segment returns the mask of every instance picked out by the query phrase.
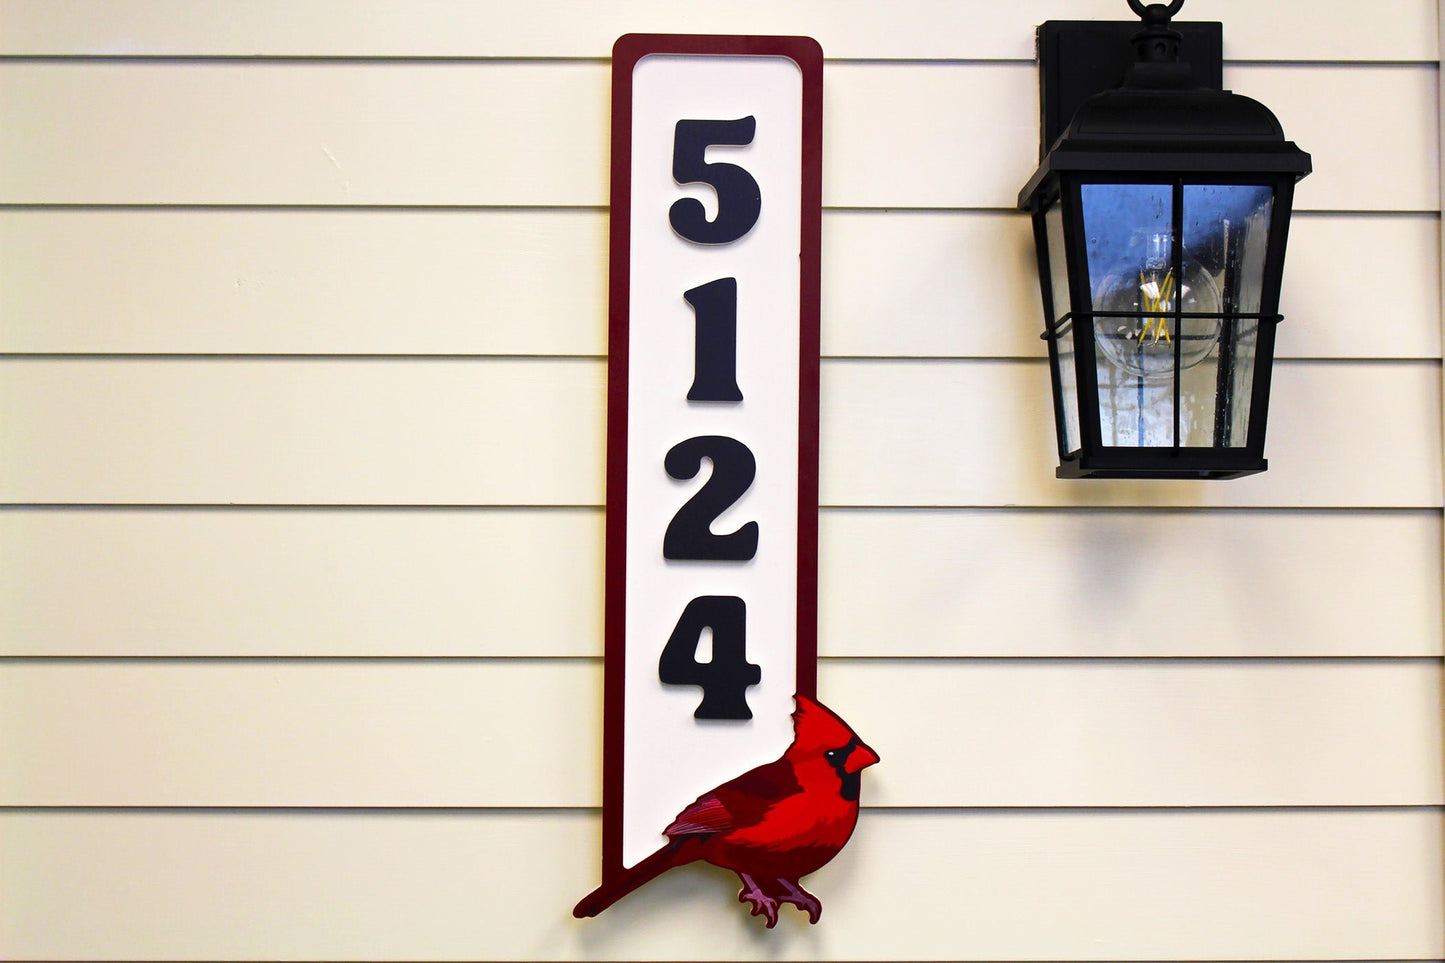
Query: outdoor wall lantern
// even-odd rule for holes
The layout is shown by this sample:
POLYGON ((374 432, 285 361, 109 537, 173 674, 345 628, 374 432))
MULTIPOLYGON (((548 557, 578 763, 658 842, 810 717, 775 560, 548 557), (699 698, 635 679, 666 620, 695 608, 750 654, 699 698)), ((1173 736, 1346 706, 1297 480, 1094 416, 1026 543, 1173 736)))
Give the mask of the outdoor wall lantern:
POLYGON ((1038 28, 1041 104, 1041 163, 1019 196, 1019 207, 1032 215, 1043 302, 1062 478, 1233 478, 1267 470, 1263 453, 1280 287, 1294 183, 1311 171, 1311 157, 1286 139, 1272 111, 1251 99, 1222 90, 1222 32, 1220 23, 1170 23, 1184 1, 1149 5, 1127 0, 1143 23, 1049 21, 1038 28))

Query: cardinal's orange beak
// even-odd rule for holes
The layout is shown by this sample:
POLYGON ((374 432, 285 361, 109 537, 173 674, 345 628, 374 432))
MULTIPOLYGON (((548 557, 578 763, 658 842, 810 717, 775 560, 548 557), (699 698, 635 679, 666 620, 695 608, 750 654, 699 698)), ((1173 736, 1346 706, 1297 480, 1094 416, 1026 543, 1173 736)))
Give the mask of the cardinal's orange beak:
POLYGON ((849 774, 857 773, 866 768, 879 762, 880 758, 872 749, 859 741, 844 763, 844 771, 849 774))

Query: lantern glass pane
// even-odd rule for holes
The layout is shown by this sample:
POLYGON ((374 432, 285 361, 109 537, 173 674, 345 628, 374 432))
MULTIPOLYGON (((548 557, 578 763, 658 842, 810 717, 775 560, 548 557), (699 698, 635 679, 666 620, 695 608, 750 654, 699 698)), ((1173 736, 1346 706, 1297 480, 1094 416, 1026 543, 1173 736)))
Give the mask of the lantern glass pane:
POLYGON ((1167 184, 1105 184, 1082 184, 1080 190, 1090 283, 1095 310, 1105 310, 1100 302, 1107 294, 1112 275, 1126 272, 1151 254, 1167 253, 1172 233, 1172 186, 1167 184))
MULTIPOLYGON (((1221 309, 1226 315, 1258 314, 1262 311, 1265 262, 1274 197, 1273 187, 1258 185, 1185 185, 1183 189, 1184 244, 1209 276, 1212 284, 1220 293, 1221 309)), ((1209 415, 1214 424, 1212 439, 1187 443, 1242 448, 1248 443, 1248 426, 1254 379, 1259 320, 1247 317, 1225 322, 1220 328, 1214 355, 1215 392, 1209 415)))
POLYGON ((1257 185, 1191 185, 1183 186, 1184 243, 1186 248, 1208 273, 1221 294, 1227 312, 1260 313, 1265 259, 1273 202, 1273 187, 1257 185))
POLYGON ((1208 273, 1186 245, 1181 253, 1174 250, 1174 186, 1166 184, 1088 184, 1081 188, 1097 346, 1100 360, 1120 370, 1123 377, 1141 377, 1150 385, 1174 381, 1176 364, 1183 369, 1202 363, 1213 347, 1218 326, 1195 326, 1180 339, 1173 312, 1218 314, 1222 308, 1219 293, 1208 273))
MULTIPOLYGON (((1100 443, 1105 446, 1136 447, 1171 447, 1174 443, 1174 392, 1172 371, 1163 377, 1145 378, 1113 362, 1102 349, 1096 352, 1100 427, 1100 443)), ((1095 321, 1096 349, 1110 334, 1115 319, 1101 318, 1095 321)))
MULTIPOLYGON (((1213 318, 1175 318, 1160 337, 1178 339, 1182 358, 1185 345, 1203 339, 1214 339, 1229 349, 1224 357, 1236 359, 1235 366, 1220 366, 1221 352, 1215 349, 1198 362, 1178 369, 1178 444, 1182 447, 1240 447, 1247 432, 1249 394, 1253 373, 1253 351, 1258 324, 1252 321, 1238 325, 1213 318), (1230 398, 1240 398, 1242 403, 1230 407, 1230 398), (1231 333, 1221 339, 1219 333, 1222 326, 1231 333)), ((1100 360, 1098 368, 1102 444, 1129 447, 1169 447, 1175 445, 1175 377, 1172 371, 1165 377, 1147 377, 1121 370, 1118 366, 1100 360)))
POLYGON ((1252 319, 1242 319, 1234 323, 1233 341, 1223 353, 1224 369, 1221 375, 1221 397, 1218 424, 1219 437, 1214 444, 1220 447, 1245 447, 1248 442, 1248 430, 1253 392, 1259 326, 1260 322, 1252 319))
POLYGON ((1073 320, 1064 323, 1056 334, 1055 342, 1058 360, 1060 399, 1063 415, 1063 451, 1069 455, 1080 449, 1080 426, 1074 328, 1073 320))
POLYGON ((1066 266, 1065 244, 1061 201, 1056 199, 1044 213, 1045 232, 1053 306, 1053 317, 1048 320, 1055 321, 1070 313, 1071 305, 1066 266))
POLYGON ((1165 184, 1085 184, 1080 189, 1095 337, 1102 445, 1130 447, 1246 447, 1260 323, 1263 307, 1266 257, 1274 195, 1273 187, 1257 185, 1165 184), (1183 217, 1177 226, 1171 220, 1177 198, 1183 217))
POLYGON ((1174 445, 1174 342, 1173 319, 1157 315, 1175 310, 1177 286, 1173 277, 1172 185, 1164 184, 1083 184, 1080 191, 1092 305, 1101 438, 1103 446, 1142 447, 1169 447, 1174 445))
POLYGON ((1216 440, 1216 411, 1220 397, 1220 376, 1218 343, 1224 322, 1217 318, 1181 318, 1179 322, 1181 344, 1199 343, 1208 340, 1213 347, 1202 360, 1182 369, 1180 373, 1180 445, 1186 447, 1213 447, 1216 440))

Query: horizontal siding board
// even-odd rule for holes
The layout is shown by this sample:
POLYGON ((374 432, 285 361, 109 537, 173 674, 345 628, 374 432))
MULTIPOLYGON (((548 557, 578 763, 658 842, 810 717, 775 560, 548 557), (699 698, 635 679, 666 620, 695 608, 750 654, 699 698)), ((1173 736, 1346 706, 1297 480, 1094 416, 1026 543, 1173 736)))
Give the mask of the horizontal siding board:
MULTIPOLYGON (((0 211, 0 288, 4 293, 0 352, 97 353, 599 355, 606 351, 606 212, 593 210, 124 210, 16 209, 0 211)), ((1039 294, 1028 221, 1014 212, 828 211, 823 216, 822 350, 830 356, 1041 357, 1039 294)), ((1315 215, 1297 218, 1292 225, 1279 351, 1285 357, 1439 358, 1439 222, 1432 216, 1315 215), (1349 251, 1350 271, 1339 267, 1343 251, 1349 251)))
MULTIPOLYGON (((197 7, 183 0, 8 0, 0 5, 0 53, 5 55, 607 57, 615 37, 628 32, 802 34, 817 37, 829 57, 923 59, 1033 59, 1033 26, 1049 18, 1130 19, 1116 0, 1027 0, 1001 4, 985 0, 899 0, 884 7, 864 0, 799 0, 762 4, 739 0, 688 5, 656 0, 532 0, 523 7, 504 1, 435 0, 402 8, 376 0, 363 4, 341 0, 234 0, 197 7)), ((1246 0, 1217 0, 1204 10, 1189 12, 1189 18, 1219 19, 1225 23, 1226 54, 1232 58, 1270 60, 1433 60, 1437 57, 1435 9, 1427 0, 1410 0, 1392 6, 1388 17, 1359 17, 1351 8, 1301 0, 1275 0, 1266 8, 1246 0)))
MULTIPOLYGON (((1045 357, 1037 269, 1030 225, 1024 216, 1003 212, 829 211, 823 217, 823 353, 853 356, 1045 357)), ((1281 308, 1288 322, 1279 329, 1278 354, 1283 357, 1439 358, 1439 222, 1426 216, 1306 215, 1292 220, 1281 308), (1381 325, 1362 321, 1383 315, 1393 319, 1381 325), (1343 251, 1349 251, 1350 269, 1340 266, 1343 251)))
MULTIPOLYGON (((0 367, 0 500, 13 503, 480 505, 597 505, 603 501, 605 363, 595 360, 11 359, 0 367)), ((943 361, 831 361, 823 364, 820 504, 858 506, 1067 506, 1436 507, 1440 505, 1440 371, 1436 362, 1300 362, 1277 365, 1271 411, 1271 472, 1228 483, 1072 483, 1056 480, 1046 372, 1041 362, 943 361)))
MULTIPOLYGON (((465 63, 0 61, 0 109, 7 121, 0 133, 0 202, 53 204, 602 205, 607 198, 608 67, 592 63, 465 63)), ((1037 160, 1037 85, 1032 64, 862 64, 829 65, 824 129, 824 203, 836 207, 1010 208, 1037 160), (940 122, 937 104, 966 105, 940 122)), ((1317 172, 1300 185, 1300 209, 1439 211, 1436 68, 1424 65, 1370 67, 1249 65, 1229 68, 1226 83, 1271 104, 1292 137, 1313 154, 1317 172)))
POLYGON ((5 322, 0 328, 0 350, 10 352, 457 354, 600 355, 606 351, 606 211, 375 211, 135 209, 101 210, 0 210, 0 279, 3 283, 5 322))
POLYGON ((822 924, 810 928, 790 911, 763 946, 759 921, 747 919, 734 898, 736 878, 704 868, 688 867, 638 892, 593 921, 574 921, 569 907, 597 883, 599 819, 585 813, 285 814, 219 813, 0 813, 0 920, 12 958, 197 959, 672 959, 1225 960, 1433 959, 1445 954, 1439 811, 1286 813, 868 813, 848 850, 808 881, 826 904, 822 924), (165 872, 138 872, 137 853, 164 859, 165 872))
POLYGON ((574 511, 219 511, 74 511, 27 510, 0 512, 0 653, 8 655, 601 656, 603 513, 593 508, 574 511))
POLYGON ((1440 350, 1439 325, 1430 322, 1439 316, 1440 224, 1429 218, 1381 218, 1313 215, 1292 219, 1280 307, 1286 322, 1278 330, 1277 352, 1283 357, 1436 357, 1440 350), (1348 269, 1341 262, 1341 252, 1348 251, 1348 269), (1384 317, 1384 324, 1368 320, 1384 317))
POLYGON ((1224 86, 1266 104, 1276 115, 1287 137, 1312 155, 1314 172, 1297 185, 1295 203, 1297 209, 1401 210, 1405 208, 1385 199, 1410 197, 1418 210, 1438 209, 1440 194, 1439 141, 1439 67, 1341 65, 1321 68, 1307 79, 1287 68, 1260 65, 1225 69, 1224 86), (1379 166, 1378 146, 1363 142, 1377 137, 1405 155, 1398 161, 1379 166), (1377 176, 1410 178, 1412 183, 1383 189, 1375 180, 1377 176), (1312 85, 1307 105, 1292 88, 1303 81, 1312 85))
MULTIPOLYGON (((0 664, 0 708, 7 737, 0 750, 0 806, 592 807, 599 805, 602 668, 596 661, 309 662, 29 662, 0 664)), ((885 760, 866 780, 865 804, 888 807, 1382 806, 1443 803, 1440 665, 1430 661, 1252 662, 991 662, 903 660, 822 663, 819 690, 885 760)))
POLYGON ((0 160, 5 174, 0 199, 9 202, 420 204, 605 204, 607 164, 607 68, 596 64, 417 65, 0 62, 0 105, 8 121, 0 135, 0 160))
POLYGON ((12 361, 0 380, 0 448, 14 454, 0 469, 0 490, 20 501, 262 502, 283 504, 341 502, 396 504, 433 501, 456 504, 597 504, 602 496, 605 365, 596 361, 497 362, 277 361, 12 361))
POLYGON ((1439 518, 1416 513, 1186 512, 943 512, 825 511, 820 530, 820 649, 826 655, 1177 656, 1439 655, 1441 651, 1439 518), (1369 565, 1346 565, 1348 558, 1369 558, 1369 565), (1322 604, 1325 599, 1348 599, 1350 604, 1322 604), (1164 587, 1181 574, 1177 590, 1164 587))
POLYGON ((597 806, 602 774, 594 732, 600 727, 602 690, 600 665, 532 662, 414 663, 169 663, 13 664, 0 666, 7 737, 1 768, 5 805, 349 806, 597 806))
POLYGON ((1196 482, 1069 482, 1052 477, 1057 458, 1044 366, 1018 363, 839 363, 825 367, 822 385, 821 501, 828 505, 1321 506, 1435 506, 1440 499, 1439 368, 1432 364, 1286 363, 1275 367, 1272 385, 1269 444, 1270 472, 1226 483, 1196 482), (1348 467, 1330 453, 1349 450, 1348 467))
MULTIPOLYGON (((1156 657, 1441 656, 1441 522, 1438 512, 1183 511, 824 510, 820 518, 819 645, 823 656, 1156 657), (1188 576, 1181 592, 1163 590, 1161 573, 1188 576)), ((104 510, 28 509, 0 511, 0 654, 12 656, 600 656, 602 651, 602 510, 218 510, 104 510)))
MULTIPOLYGON (((868 207, 1015 207, 1018 189, 1037 164, 1037 80, 1032 65, 959 65, 920 67, 873 64, 829 68, 825 125, 824 203, 868 207), (941 114, 936 104, 965 105, 941 114)), ((1321 66, 1234 66, 1224 71, 1225 86, 1267 103, 1277 114, 1287 135, 1312 154, 1315 173, 1300 183, 1294 203, 1299 210, 1439 210, 1437 72, 1430 67, 1402 66, 1358 70, 1321 66)))

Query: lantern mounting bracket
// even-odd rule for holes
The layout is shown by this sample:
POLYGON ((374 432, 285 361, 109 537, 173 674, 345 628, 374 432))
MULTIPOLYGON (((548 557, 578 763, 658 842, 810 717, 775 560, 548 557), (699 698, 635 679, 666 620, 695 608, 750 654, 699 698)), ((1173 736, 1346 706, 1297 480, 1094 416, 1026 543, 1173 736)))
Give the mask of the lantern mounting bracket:
MULTIPOLYGON (((1141 31, 1139 21, 1048 21, 1038 26, 1036 50, 1040 69, 1040 160, 1068 126, 1080 104, 1093 95, 1118 86, 1137 59, 1131 41, 1141 31)), ((1222 24, 1218 22, 1170 22, 1167 27, 1182 37, 1181 61, 1185 63, 1194 81, 1202 88, 1222 90, 1222 24)))

